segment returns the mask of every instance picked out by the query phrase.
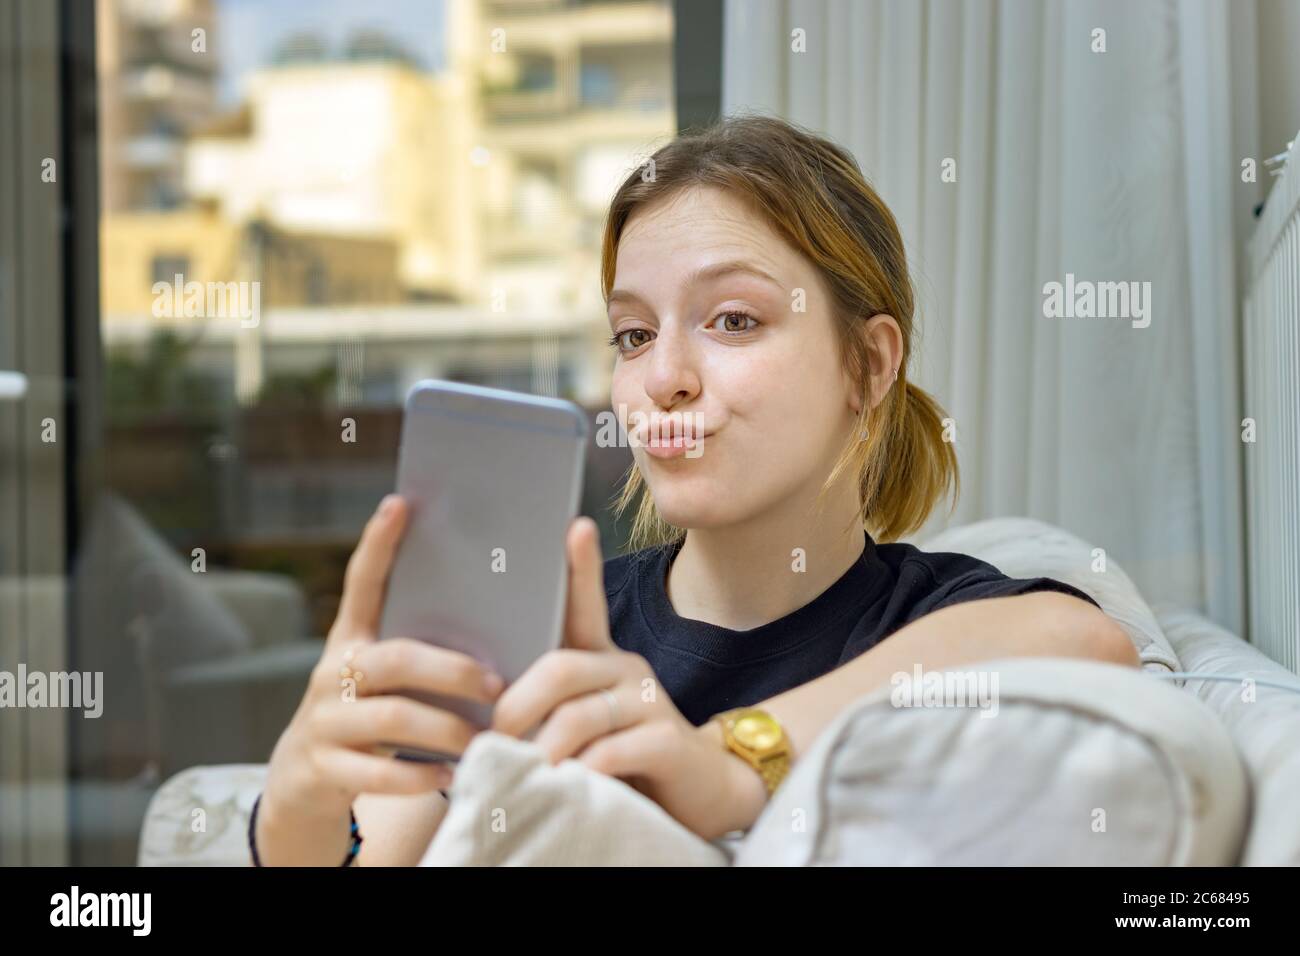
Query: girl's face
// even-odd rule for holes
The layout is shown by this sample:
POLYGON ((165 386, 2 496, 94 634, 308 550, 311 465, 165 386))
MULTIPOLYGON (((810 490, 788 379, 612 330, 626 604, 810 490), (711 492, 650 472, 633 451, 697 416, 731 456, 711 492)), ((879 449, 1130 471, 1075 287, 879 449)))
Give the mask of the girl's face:
POLYGON ((825 286, 814 266, 736 198, 714 187, 690 188, 634 213, 620 239, 608 315, 618 357, 612 383, 612 405, 630 435, 635 461, 664 520, 683 528, 720 528, 757 518, 790 501, 814 501, 854 427, 858 399, 843 366, 825 286), (697 444, 681 440, 683 429, 697 444))

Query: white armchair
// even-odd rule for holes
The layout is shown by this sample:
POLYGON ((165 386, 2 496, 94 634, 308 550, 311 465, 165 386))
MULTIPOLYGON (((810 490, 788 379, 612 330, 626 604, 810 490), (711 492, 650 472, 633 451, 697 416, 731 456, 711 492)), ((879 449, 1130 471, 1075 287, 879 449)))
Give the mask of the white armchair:
MULTIPOLYGON (((1300 782, 1300 695, 1259 687, 1256 704, 1243 703, 1234 686, 1160 679, 1178 670, 1217 669, 1300 685, 1300 681, 1236 637, 1189 611, 1166 607, 1155 615, 1113 561, 1106 575, 1092 575, 1090 546, 1058 528, 1025 519, 997 519, 946 531, 922 547, 971 553, 1015 576, 1049 575, 1083 588, 1130 632, 1143 660, 1143 670, 1079 660, 1043 658, 987 662, 980 668, 998 674, 997 718, 987 719, 978 708, 894 707, 889 687, 866 694, 823 731, 744 839, 709 844, 695 838, 638 792, 615 781, 584 781, 582 765, 544 767, 533 745, 488 732, 476 738, 458 766, 450 810, 425 854, 425 864, 664 862, 665 851, 685 865, 987 864, 1216 865, 1300 864, 1300 825, 1293 799, 1300 782), (485 837, 484 815, 500 805, 518 808, 512 819, 531 821, 509 834, 485 837), (600 841, 573 841, 576 825, 603 834, 600 841), (617 842, 617 861, 606 849, 617 842)), ((140 837, 141 865, 248 865, 246 831, 249 811, 263 780, 264 766, 196 766, 169 779, 154 797, 140 837)))

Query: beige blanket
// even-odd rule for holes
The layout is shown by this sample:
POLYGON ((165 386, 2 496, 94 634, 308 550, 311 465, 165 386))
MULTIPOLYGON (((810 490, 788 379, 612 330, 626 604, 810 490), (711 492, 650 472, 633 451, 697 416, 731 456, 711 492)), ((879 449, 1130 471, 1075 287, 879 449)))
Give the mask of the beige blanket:
POLYGON ((461 757, 450 793, 450 807, 420 865, 439 866, 551 865, 556 866, 724 866, 730 863, 739 834, 710 843, 693 834, 650 799, 620 780, 600 774, 571 759, 551 767, 535 744, 490 731, 477 735, 461 757))

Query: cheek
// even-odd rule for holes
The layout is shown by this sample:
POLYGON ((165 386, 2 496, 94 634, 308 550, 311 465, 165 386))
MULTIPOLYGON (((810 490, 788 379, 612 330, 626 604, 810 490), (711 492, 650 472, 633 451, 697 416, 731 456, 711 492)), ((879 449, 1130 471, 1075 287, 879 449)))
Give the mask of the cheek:
POLYGON ((751 350, 739 361, 732 361, 724 354, 710 371, 708 380, 729 409, 734 422, 741 423, 753 437, 770 446, 776 455, 796 449, 820 452, 830 433, 839 433, 842 415, 847 407, 842 391, 837 357, 830 343, 819 341, 803 346, 806 340, 792 335, 774 343, 772 348, 751 350))
POLYGON ((611 379, 610 399, 612 408, 619 416, 620 422, 625 423, 625 411, 630 411, 638 408, 637 399, 638 382, 633 372, 627 366, 620 362, 615 365, 611 379))

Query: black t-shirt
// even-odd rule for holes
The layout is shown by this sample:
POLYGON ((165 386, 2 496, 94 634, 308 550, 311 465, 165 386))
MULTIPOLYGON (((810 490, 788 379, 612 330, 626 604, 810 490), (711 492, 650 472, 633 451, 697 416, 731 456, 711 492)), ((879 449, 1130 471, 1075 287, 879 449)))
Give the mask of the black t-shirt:
POLYGON ((926 614, 962 602, 1042 591, 1061 591, 1097 605, 1084 591, 1051 578, 1011 579, 987 563, 967 555, 945 552, 925 552, 905 542, 876 545, 868 534, 860 559, 812 602, 775 621, 744 632, 678 616, 667 597, 665 575, 681 544, 643 550, 606 560, 604 574, 613 640, 618 647, 645 656, 676 707, 696 727, 724 709, 754 704, 828 673, 873 647, 896 630, 926 614))

